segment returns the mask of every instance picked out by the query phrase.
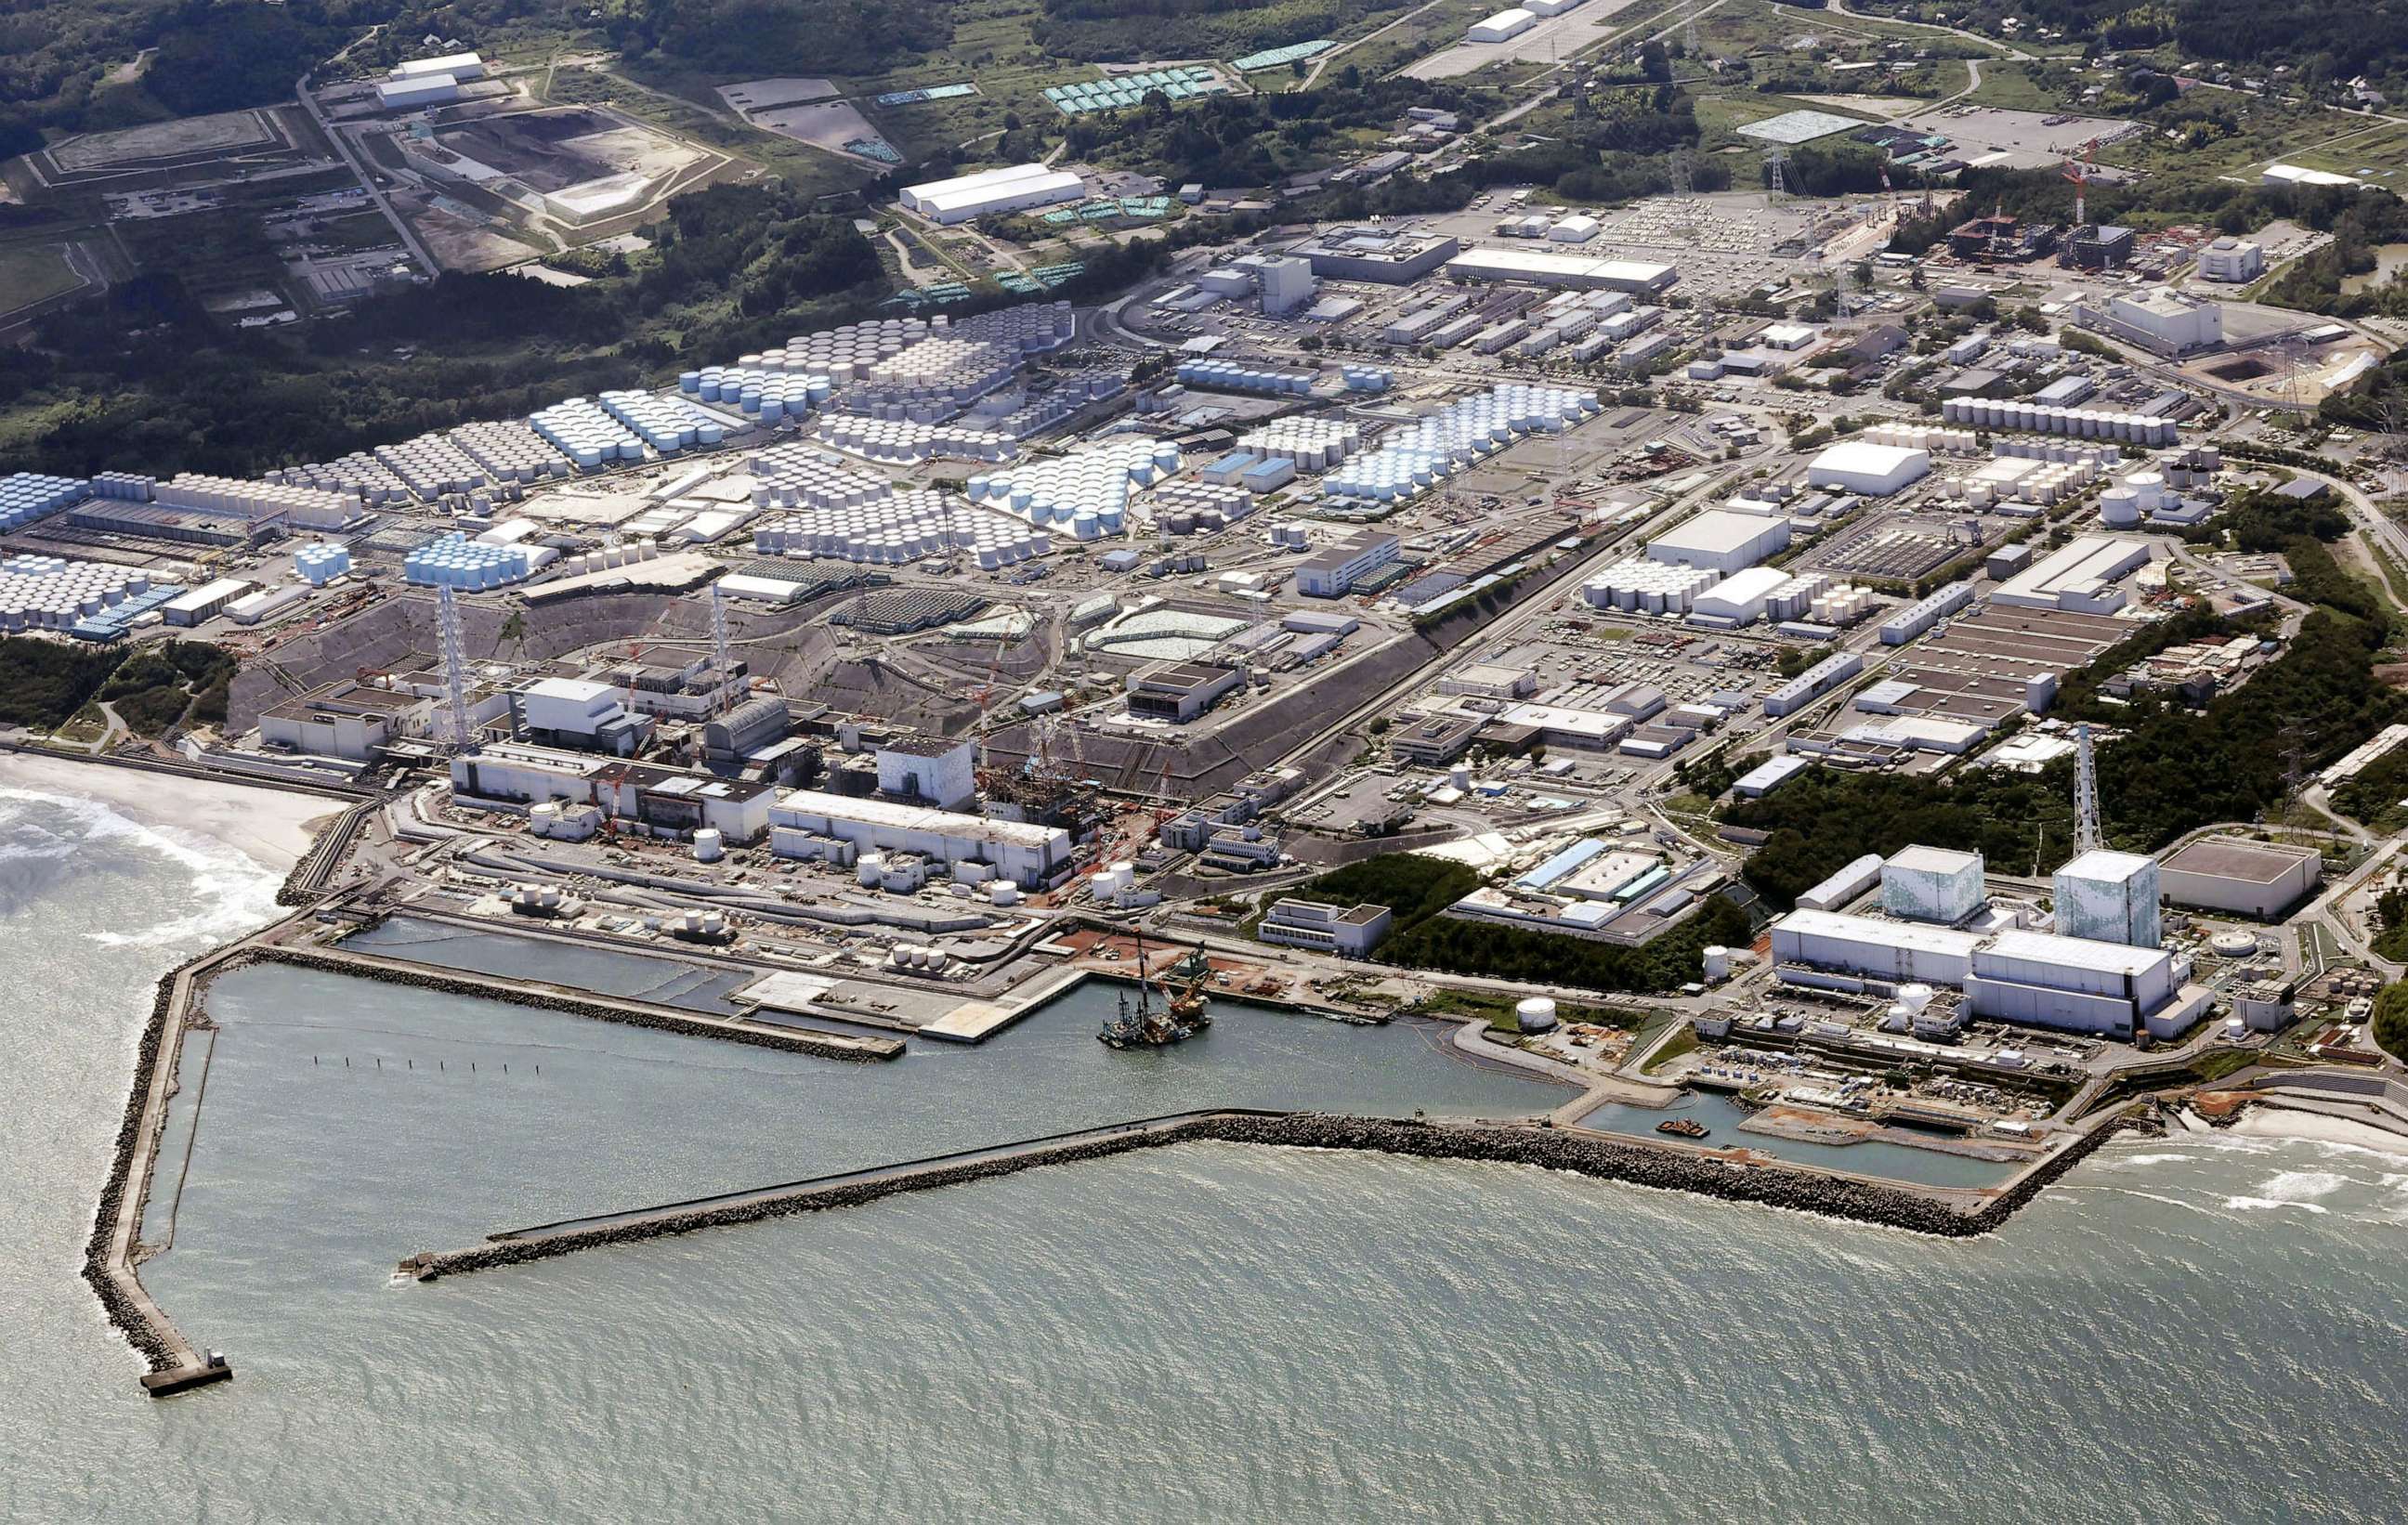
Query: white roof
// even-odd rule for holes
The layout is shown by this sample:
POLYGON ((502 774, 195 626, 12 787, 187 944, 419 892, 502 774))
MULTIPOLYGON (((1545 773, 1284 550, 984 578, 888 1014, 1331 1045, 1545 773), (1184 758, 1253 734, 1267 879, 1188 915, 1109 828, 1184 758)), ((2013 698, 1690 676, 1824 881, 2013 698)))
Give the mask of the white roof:
POLYGON ((953 837, 1010 843, 1038 848, 1068 844, 1068 834, 1060 829, 1026 822, 1013 822, 882 800, 854 797, 821 791, 796 790, 779 794, 774 808, 779 812, 824 817, 906 831, 915 831, 953 837))
POLYGON ((1738 572, 1709 588, 1698 596, 1700 602, 1707 600, 1741 605, 1758 602, 1790 579, 1790 575, 1780 567, 1757 566, 1738 572))
POLYGON ((1900 469, 1918 464, 1928 469, 1928 453, 1923 449, 1881 445, 1863 440, 1846 440, 1828 446, 1811 462, 1811 472, 1841 472, 1886 477, 1900 469))
POLYGON ((1984 950, 1988 956, 2110 974, 2139 976, 2166 963, 2170 956, 2163 950, 2010 928, 1995 934, 1984 950))
POLYGON ((199 608, 217 602, 230 600, 254 586, 244 578, 225 577, 214 580, 179 596, 164 607, 180 611, 199 608))
POLYGON ((1051 169, 1040 164, 1031 163, 909 186, 903 192, 906 202, 924 211, 938 211, 1027 194, 1076 195, 1083 193, 1083 184, 1076 174, 1051 169))
POLYGON ((1580 278, 1641 287, 1650 286, 1674 271, 1674 266, 1654 263, 1600 259, 1591 256, 1536 249, 1469 249, 1449 260, 1440 271, 1455 275, 1580 278))
POLYGON ((1982 854, 1913 844, 1900 849, 1886 860, 1885 866, 1914 872, 1953 875, 1971 867, 1978 869, 1983 866, 1982 854))
POLYGON ((1754 546, 1769 534, 1769 526, 1780 522, 1756 515, 1723 509, 1709 509, 1662 534, 1650 542, 1650 547, 1663 546, 1677 549, 1726 552, 1754 546))
POLYGON ((473 50, 450 55, 406 61, 394 66, 389 72, 389 78, 398 79, 432 75, 449 75, 481 68, 483 64, 480 54, 473 50))
POLYGON ((2093 849, 2079 855, 2056 871, 2060 875, 2095 881, 2119 883, 2131 879, 2155 868, 2157 860, 2147 856, 2105 849, 2093 849))
POLYGON ((1476 24, 1480 27, 1494 28, 1518 25, 1533 21, 1537 19, 1534 13, 1526 8, 1512 7, 1494 14, 1476 24))
POLYGON ((1593 735, 1609 740, 1629 729, 1632 724, 1628 717, 1615 713, 1535 704, 1516 704, 1501 711, 1498 718, 1506 724, 1527 725, 1567 734, 1593 735))
POLYGON ((573 704, 583 705, 609 697, 614 691, 609 685, 589 680, 554 677, 544 677, 530 683, 524 691, 529 694, 573 704))
POLYGON ((1983 934, 1922 923, 1902 922, 1848 914, 1800 908, 1788 911, 1773 924, 1796 934, 1968 958, 1985 939, 1983 934))

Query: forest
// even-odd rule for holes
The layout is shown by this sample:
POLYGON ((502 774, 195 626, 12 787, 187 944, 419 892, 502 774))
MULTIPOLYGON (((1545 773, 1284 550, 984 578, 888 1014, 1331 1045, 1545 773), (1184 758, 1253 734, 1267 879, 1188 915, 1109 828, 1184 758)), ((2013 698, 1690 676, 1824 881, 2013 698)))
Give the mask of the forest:
POLYGON ((1061 57, 1103 62, 1214 57, 1227 58, 1316 38, 1340 38, 1377 22, 1384 12, 1405 10, 1410 0, 1045 0, 1033 36, 1047 50, 1061 57))
POLYGON ((721 186, 677 199, 652 233, 655 246, 624 277, 563 289, 504 275, 451 275, 363 303, 352 316, 290 333, 224 331, 170 277, 144 277, 41 321, 37 348, 0 350, 0 406, 39 412, 40 429, 10 449, 22 468, 76 475, 133 463, 162 476, 185 468, 247 476, 274 465, 322 459, 470 420, 523 414, 568 394, 644 381, 689 356, 731 356, 807 329, 870 315, 887 290, 875 252, 843 217, 817 213, 791 192, 761 186, 721 186))
POLYGON ((158 735, 186 717, 208 722, 224 720, 228 690, 237 663, 230 654, 206 642, 173 640, 140 648, 97 647, 23 637, 0 638, 0 722, 47 732, 63 724, 97 702, 107 702, 136 734, 158 735))

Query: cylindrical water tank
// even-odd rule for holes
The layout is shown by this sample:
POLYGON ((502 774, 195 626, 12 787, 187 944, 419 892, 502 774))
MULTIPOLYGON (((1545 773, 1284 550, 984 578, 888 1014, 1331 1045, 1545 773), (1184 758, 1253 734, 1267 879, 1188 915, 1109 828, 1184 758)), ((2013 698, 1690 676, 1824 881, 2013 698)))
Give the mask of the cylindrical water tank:
POLYGON ((1728 977, 1730 962, 1730 951, 1727 946, 1713 945, 1702 948, 1703 976, 1710 982, 1728 977))
POLYGON ((723 834, 716 829, 701 827, 694 834, 694 855, 697 862, 709 862, 718 861, 724 854, 723 834))
POLYGON ((1556 1026, 1556 1004, 1553 999, 1544 997, 1531 997, 1520 1001, 1516 1006, 1516 1018, 1519 1030, 1525 1033, 1543 1033, 1556 1026))

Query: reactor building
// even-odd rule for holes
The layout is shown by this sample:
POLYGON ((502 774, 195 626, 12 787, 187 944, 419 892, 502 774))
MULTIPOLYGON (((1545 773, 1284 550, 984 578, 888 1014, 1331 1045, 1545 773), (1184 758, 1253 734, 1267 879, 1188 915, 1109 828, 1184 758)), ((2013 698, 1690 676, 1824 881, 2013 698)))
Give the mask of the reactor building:
POLYGON ((2145 948, 2157 948, 2162 943, 2158 864, 2153 857, 2098 848, 2083 852, 2059 868, 2054 876, 2055 929, 2064 935, 2145 948))

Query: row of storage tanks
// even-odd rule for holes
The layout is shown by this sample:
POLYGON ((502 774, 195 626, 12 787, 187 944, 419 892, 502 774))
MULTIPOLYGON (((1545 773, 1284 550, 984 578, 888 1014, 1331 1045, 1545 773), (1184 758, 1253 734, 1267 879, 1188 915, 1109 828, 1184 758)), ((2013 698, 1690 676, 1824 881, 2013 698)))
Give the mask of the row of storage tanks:
POLYGON ((523 580, 559 554, 550 548, 521 545, 496 546, 472 540, 457 530, 407 553, 404 563, 405 581, 419 586, 447 586, 465 591, 494 588, 523 580))
POLYGON ((348 572, 353 563, 350 551, 343 546, 322 542, 304 546, 294 555, 296 573, 312 587, 322 587, 348 572))
POLYGON ((448 437, 431 433, 398 444, 376 447, 375 458, 418 497, 430 500, 447 494, 471 492, 491 485, 495 476, 448 437))
POLYGON ((1184 383, 1226 391, 1239 391, 1281 395, 1307 395, 1312 392, 1316 373, 1246 364, 1232 361, 1196 359, 1181 362, 1176 368, 1177 378, 1184 383))
POLYGON ((150 590, 149 575, 136 568, 45 555, 19 554, 0 561, 0 628, 12 632, 64 629, 104 609, 150 590))
POLYGON ((1120 893, 1134 887, 1135 864, 1125 861, 1112 862, 1089 875, 1088 886, 1091 896, 1097 901, 1109 902, 1120 893))
POLYGON ((993 570, 1045 555, 1053 549, 1050 538, 1014 520, 963 503, 933 490, 918 490, 855 506, 798 510, 764 520, 752 528, 754 549, 767 555, 839 559, 858 563, 898 564, 957 550, 968 552, 982 570, 993 570))
POLYGON ((1276 420, 1238 436, 1237 447, 1256 455, 1293 462, 1301 470, 1325 471, 1341 463, 1361 446, 1361 428, 1352 420, 1294 418, 1276 420))
POLYGON ((1384 392, 1393 386, 1394 378, 1393 372, 1388 368, 1343 363, 1340 367, 1340 377, 1346 391, 1355 392, 1384 392))
POLYGON ((822 375, 737 367, 711 366, 680 374, 680 392, 705 402, 731 406, 768 425, 789 418, 799 419, 828 401, 834 390, 830 378, 822 375))
POLYGON ((1617 562, 1591 577, 1582 590, 1583 599, 1593 606, 1653 614, 1688 613, 1697 597, 1725 579, 1717 570, 1635 557, 1617 562))
POLYGON ((2079 437, 2127 441, 2154 446, 2175 443, 2179 433, 2174 420, 2144 415, 2049 406, 2014 400, 1956 398, 1942 402, 1942 421, 1988 429, 2011 429, 2079 437))
POLYGON ((982 340, 934 335, 870 367, 860 382, 861 402, 906 407, 924 406, 940 410, 961 406, 1008 382, 1022 363, 1016 349, 982 340))
POLYGON ((1555 433, 1599 411, 1595 392, 1522 383, 1508 383, 1459 401, 1389 435, 1379 449, 1351 460, 1323 479, 1324 495, 1387 502, 1412 496, 1451 473, 1457 464, 1476 460, 1529 433, 1555 433))
POLYGON ((870 460, 897 463, 916 463, 935 456, 1001 463, 1016 460, 1020 454, 1017 442, 1003 435, 969 427, 907 419, 885 419, 850 413, 824 416, 817 428, 816 436, 832 447, 870 460))
POLYGON ((492 474, 495 481, 531 483, 569 474, 571 463, 555 445, 539 435, 529 421, 513 420, 469 422, 451 431, 446 438, 464 454, 492 474))
POLYGON ((1080 540, 1123 529, 1131 485, 1151 486, 1178 470, 1182 457, 1177 444, 1141 439, 1123 439, 1089 448, 1068 457, 1027 463, 1000 472, 972 476, 967 487, 971 499, 1026 519, 1033 526, 1064 525, 1080 540))
POLYGON ((840 386, 867 377, 871 368, 932 336, 951 336, 998 343, 1025 355, 1049 351, 1068 342, 1076 334, 1076 314, 1068 301, 1024 304, 953 321, 946 315, 878 319, 792 337, 784 345, 739 357, 739 367, 817 373, 840 386))
POLYGON ((360 450, 332 461, 270 470, 263 480, 341 493, 372 507, 405 503, 413 496, 410 487, 373 454, 360 450))
POLYGON ((1251 515, 1255 505, 1252 494, 1242 488, 1195 482, 1172 482, 1157 490, 1149 505, 1156 531, 1175 536, 1215 533, 1251 515))
POLYGON ((694 448, 716 446, 724 440, 726 424, 679 398, 635 390, 604 391, 598 397, 603 409, 660 453, 668 454, 694 448))
POLYGON ((338 528, 356 518, 357 502, 345 494, 289 484, 254 481, 194 473, 181 473, 168 482, 153 487, 153 500, 168 506, 244 517, 253 520, 280 519, 289 523, 308 527, 338 528))
POLYGON ((643 458, 643 442, 588 398, 566 399, 529 416, 529 425, 580 469, 592 470, 619 462, 640 462, 643 458))
POLYGON ((650 541, 638 541, 624 545, 603 548, 567 557, 560 563, 560 572, 566 577, 615 569, 657 560, 663 553, 659 544, 650 541))
POLYGON ((113 470, 98 473, 90 480, 89 489, 94 496, 115 501, 153 502, 157 486, 155 477, 142 474, 113 470))
POLYGON ((1874 445, 1922 450, 1933 454, 1978 454, 1981 449, 1977 436, 1971 431, 1891 423, 1872 425, 1858 436, 1874 445))
POLYGON ((796 458, 776 463, 755 461, 749 469, 754 484, 751 500, 756 507, 855 507, 891 496, 894 490, 891 482, 810 458, 796 458))
POLYGON ((72 506, 88 494, 85 480, 32 473, 18 473, 0 478, 0 533, 10 531, 72 506))
POLYGON ((2096 481, 2100 474, 2096 463, 2045 463, 2013 482, 1993 482, 1963 477, 1946 477, 1940 483, 1943 496, 1977 510, 2013 502, 2043 506, 2056 505, 2096 481))

